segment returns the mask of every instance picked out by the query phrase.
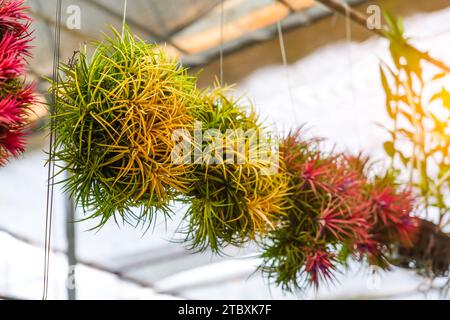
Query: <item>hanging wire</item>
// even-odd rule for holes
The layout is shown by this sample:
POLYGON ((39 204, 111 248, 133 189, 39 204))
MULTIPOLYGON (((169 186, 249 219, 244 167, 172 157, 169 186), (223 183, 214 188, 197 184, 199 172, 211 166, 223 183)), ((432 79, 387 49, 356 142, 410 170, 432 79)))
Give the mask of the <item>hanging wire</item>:
POLYGON ((298 125, 297 113, 296 112, 295 108, 295 104, 291 82, 289 74, 289 68, 287 63, 287 59, 284 38, 282 29, 281 20, 277 21, 277 28, 280 48, 283 66, 285 70, 285 74, 288 90, 290 100, 290 104, 294 118, 295 124, 298 125))
POLYGON ((123 16, 122 25, 122 39, 125 33, 126 22, 127 8, 127 0, 124 0, 123 16))
POLYGON ((44 278, 42 299, 46 301, 48 294, 49 274, 49 270, 51 247, 51 236, 53 212, 54 192, 54 178, 55 174, 54 151, 54 144, 56 137, 54 130, 54 115, 56 114, 57 94, 57 90, 59 82, 58 73, 60 50, 61 13, 62 0, 57 0, 55 19, 55 21, 53 67, 53 80, 56 85, 52 93, 52 98, 50 110, 51 117, 50 124, 51 129, 50 133, 49 150, 48 167, 46 204, 45 227, 44 256, 44 278))
MULTIPOLYGON (((344 1, 345 13, 345 21, 346 39, 348 50, 349 67, 350 79, 350 88, 352 89, 353 69, 351 43, 352 39, 351 26, 350 9, 348 5, 344 1)), ((354 104, 354 100, 353 89, 352 91, 351 89, 352 101, 354 104)))
MULTIPOLYGON (((353 87, 353 67, 352 48, 352 44, 351 19, 350 15, 351 13, 351 9, 347 3, 343 0, 342 0, 345 10, 345 25, 346 39, 348 51, 348 57, 349 83, 350 93, 351 105, 354 110, 355 108, 355 116, 358 120, 359 116, 359 109, 356 105, 355 91, 353 87)), ((356 139, 358 139, 358 144, 360 140, 359 120, 355 122, 357 132, 356 139)))
POLYGON ((221 5, 220 24, 220 44, 219 48, 220 78, 220 85, 223 86, 224 78, 224 56, 223 52, 224 38, 224 0, 221 0, 221 5))

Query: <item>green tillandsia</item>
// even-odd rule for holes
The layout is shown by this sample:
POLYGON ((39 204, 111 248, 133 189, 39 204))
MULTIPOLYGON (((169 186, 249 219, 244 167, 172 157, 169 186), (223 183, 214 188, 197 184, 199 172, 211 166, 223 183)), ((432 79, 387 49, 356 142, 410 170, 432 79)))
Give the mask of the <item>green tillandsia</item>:
POLYGON ((241 101, 227 97, 223 88, 204 91, 197 107, 190 110, 204 136, 202 140, 193 146, 202 154, 202 158, 193 164, 193 170, 190 176, 193 182, 184 200, 190 204, 184 220, 188 220, 185 240, 194 249, 202 251, 208 248, 219 254, 226 245, 240 246, 247 242, 265 234, 269 229, 274 227, 274 223, 283 212, 285 207, 286 183, 282 174, 278 172, 264 173, 273 161, 279 161, 276 153, 266 159, 258 158, 257 153, 262 151, 259 139, 263 133, 256 113, 250 108, 244 107, 241 101), (211 129, 215 131, 215 136, 205 137, 211 129))
POLYGON ((89 216, 85 219, 100 217, 100 227, 111 218, 132 223, 146 221, 152 222, 156 211, 169 212, 168 205, 177 192, 185 192, 188 186, 187 175, 188 166, 172 163, 170 155, 175 143, 171 138, 172 131, 179 129, 190 130, 192 119, 188 111, 193 99, 197 101, 196 78, 188 75, 186 69, 180 67, 178 63, 167 56, 162 48, 153 44, 148 44, 136 37, 126 28, 123 34, 112 28, 112 36, 105 35, 102 42, 94 43, 95 49, 90 57, 86 46, 76 53, 71 62, 60 66, 59 81, 51 84, 58 97, 54 119, 54 131, 56 135, 54 159, 61 172, 68 171, 69 177, 61 181, 65 189, 89 216))

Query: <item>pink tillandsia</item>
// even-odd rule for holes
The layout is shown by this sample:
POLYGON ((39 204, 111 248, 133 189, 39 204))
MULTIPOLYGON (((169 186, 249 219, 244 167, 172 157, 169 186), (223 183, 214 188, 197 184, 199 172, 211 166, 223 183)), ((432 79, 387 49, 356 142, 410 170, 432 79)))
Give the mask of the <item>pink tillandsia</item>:
POLYGON ((363 195, 362 191, 367 182, 367 178, 364 174, 364 167, 366 159, 361 156, 352 156, 345 154, 341 154, 336 157, 336 162, 334 170, 330 173, 330 187, 329 188, 331 192, 341 198, 359 200, 357 201, 362 201, 363 195))
POLYGON ((317 288, 319 284, 319 279, 327 281, 333 279, 333 272, 335 271, 335 267, 333 263, 334 259, 333 255, 322 249, 318 249, 310 252, 306 257, 305 271, 309 274, 309 277, 312 284, 317 288))
POLYGON ((0 82, 9 79, 23 75, 26 71, 25 65, 26 67, 25 57, 30 55, 29 51, 30 47, 27 43, 31 40, 25 37, 18 37, 15 33, 11 32, 6 32, 3 36, 0 41, 0 82))
POLYGON ((330 172, 334 170, 333 159, 327 159, 329 158, 321 159, 318 155, 313 158, 309 160, 301 166, 300 177, 305 181, 305 185, 301 186, 304 188, 311 188, 314 193, 317 194, 319 188, 325 191, 329 192, 329 185, 327 182, 330 176, 330 172))
POLYGON ((0 100, 0 122, 4 125, 8 125, 16 123, 22 121, 22 110, 20 103, 15 97, 11 96, 10 96, 0 100))
POLYGON ((355 156, 342 153, 327 153, 320 150, 319 139, 309 140, 302 140, 300 129, 288 135, 280 146, 280 150, 291 190, 289 197, 290 208, 282 218, 278 228, 274 229, 269 236, 269 242, 264 243, 263 268, 279 284, 286 290, 304 289, 304 280, 317 287, 321 280, 334 280, 338 265, 346 265, 348 257, 383 267, 388 267, 390 250, 400 243, 413 243, 416 223, 412 215, 414 208, 414 200, 410 192, 403 190, 397 185, 395 173, 388 171, 381 176, 373 175, 368 171, 373 169, 368 158, 360 154, 355 156), (303 272, 307 277, 299 277, 303 272))
MULTIPOLYGON (((35 101, 35 98, 33 94, 34 88, 34 84, 29 85, 23 85, 23 89, 19 90, 15 96, 11 95, 5 98, 0 100, 0 159, 5 160, 10 155, 16 157, 20 155, 25 149, 26 123, 26 117, 29 105, 35 101)), ((4 161, 0 161, 0 165, 4 164, 4 161)))
POLYGON ((370 265, 375 265, 379 267, 385 268, 389 267, 383 252, 383 245, 379 242, 373 239, 371 234, 369 237, 355 244, 354 248, 355 252, 353 253, 355 258, 358 260, 363 260, 365 257, 370 265))
POLYGON ((410 214, 414 208, 414 198, 410 189, 406 190, 400 191, 391 186, 386 186, 384 187, 375 187, 371 194, 372 200, 372 223, 378 235, 378 237, 390 239, 395 239, 406 245, 412 245, 416 233, 418 228, 417 219, 410 214))
POLYGON ((14 156, 18 156, 20 153, 24 151, 24 132, 20 130, 8 130, 4 133, 3 137, 0 130, 0 142, 3 145, 4 149, 14 156))
POLYGON ((24 34, 28 34, 29 27, 29 23, 31 19, 25 12, 29 7, 24 6, 24 0, 0 0, 0 33, 10 30, 20 36, 24 34))
POLYGON ((24 0, 0 0, 0 166, 5 164, 7 159, 11 156, 17 157, 24 151, 26 130, 26 117, 30 104, 35 103, 34 88, 34 84, 26 84, 23 78, 26 72, 26 58, 30 56, 30 47, 31 35, 29 31, 30 19, 24 11, 29 7, 24 7, 24 0))
POLYGON ((353 204, 346 204, 343 199, 337 199, 334 201, 330 201, 326 207, 320 212, 319 221, 321 227, 319 229, 321 233, 328 232, 335 238, 333 240, 355 243, 363 239, 367 238, 370 226, 366 220, 367 206, 365 203, 353 204))
POLYGON ((374 179, 375 181, 367 184, 365 195, 366 202, 370 204, 367 219, 370 226, 367 238, 356 243, 355 248, 355 255, 360 258, 366 257, 369 263, 385 268, 389 266, 386 255, 389 254, 391 245, 401 245, 409 247, 413 246, 418 230, 418 221, 412 214, 415 208, 415 200, 410 189, 401 190, 394 182, 394 177, 387 175, 383 178, 374 179))

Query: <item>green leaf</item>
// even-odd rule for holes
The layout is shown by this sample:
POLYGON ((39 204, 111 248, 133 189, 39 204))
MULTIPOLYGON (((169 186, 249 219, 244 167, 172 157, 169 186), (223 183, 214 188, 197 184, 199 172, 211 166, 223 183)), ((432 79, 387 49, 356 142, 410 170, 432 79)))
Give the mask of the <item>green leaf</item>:
POLYGON ((448 75, 448 73, 446 72, 441 72, 443 73, 439 73, 433 76, 432 79, 433 80, 437 80, 442 78, 448 75))
POLYGON ((399 129, 399 133, 400 132, 406 137, 410 140, 409 141, 413 142, 414 138, 414 133, 406 129, 402 128, 403 129, 399 129))
POLYGON ((426 160, 422 161, 420 161, 419 169, 420 171, 420 177, 419 186, 423 194, 427 194, 429 190, 429 178, 427 174, 427 167, 426 160))
POLYGON ((442 87, 441 91, 433 95, 429 102, 432 102, 438 100, 442 100, 443 106, 449 109, 450 109, 450 92, 449 92, 444 88, 446 87, 442 87))
POLYGON ((402 163, 405 167, 409 164, 410 160, 410 158, 405 156, 401 151, 397 151, 397 152, 399 155, 400 159, 402 163))
POLYGON ((396 152, 394 144, 392 141, 386 141, 383 145, 384 149, 388 156, 392 158, 394 157, 396 152))
POLYGON ((386 75, 384 71, 384 69, 382 65, 379 66, 379 67, 382 84, 382 85, 387 97, 391 97, 392 95, 392 93, 388 83, 386 75))
POLYGON ((403 34, 403 23, 400 19, 396 19, 390 12, 386 11, 385 10, 384 15, 385 19, 388 26, 389 33, 393 36, 397 37, 401 37, 403 34))

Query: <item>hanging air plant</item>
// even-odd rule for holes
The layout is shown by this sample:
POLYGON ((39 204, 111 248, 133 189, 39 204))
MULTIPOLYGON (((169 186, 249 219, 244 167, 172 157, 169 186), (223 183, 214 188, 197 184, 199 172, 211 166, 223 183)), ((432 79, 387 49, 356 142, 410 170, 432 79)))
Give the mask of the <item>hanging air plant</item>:
POLYGON ((196 98, 195 78, 188 76, 187 71, 167 56, 161 48, 135 38, 127 28, 122 36, 114 29, 112 37, 106 36, 89 58, 86 47, 76 54, 72 62, 61 67, 62 74, 59 83, 52 84, 58 95, 54 129, 57 135, 55 156, 62 171, 68 171, 70 176, 64 183, 65 188, 84 210, 94 212, 89 217, 101 217, 100 226, 117 214, 126 221, 151 219, 155 210, 167 211, 167 205, 176 192, 186 192, 187 182, 185 178, 189 166, 171 163, 171 152, 175 143, 172 139, 172 132, 178 129, 191 130, 192 121, 187 109, 196 98), (140 214, 133 213, 132 208, 140 208, 140 214))
POLYGON ((26 58, 30 56, 29 51, 31 38, 29 30, 29 23, 30 19, 24 12, 27 8, 23 6, 23 0, 10 1, 0 0, 0 166, 5 164, 6 160, 11 156, 17 156, 24 151, 24 141, 26 122, 26 118, 28 107, 34 100, 33 91, 34 85, 25 84, 23 77, 26 72, 26 58))
POLYGON ((320 150, 320 140, 302 140, 300 131, 296 131, 288 136, 282 143, 280 148, 291 191, 288 197, 290 207, 281 218, 276 228, 272 230, 262 243, 264 251, 262 255, 263 261, 262 269, 278 285, 289 291, 303 288, 309 284, 318 285, 320 279, 329 281, 333 278, 338 264, 345 264, 348 258, 367 259, 369 263, 387 267, 386 255, 391 248, 391 244, 401 243, 409 247, 416 232, 416 221, 411 215, 414 202, 409 191, 402 191, 395 184, 394 176, 389 173, 382 177, 377 177, 371 180, 367 177, 368 159, 360 156, 356 157, 340 154, 326 153, 320 150))
POLYGON ((274 226, 273 222, 279 219, 286 207, 285 197, 287 193, 287 186, 282 174, 275 171, 265 172, 269 167, 276 165, 278 154, 263 158, 260 153, 269 151, 268 145, 261 142, 262 131, 256 114, 240 105, 240 101, 227 98, 222 89, 218 88, 209 92, 203 93, 198 107, 193 109, 191 113, 197 122, 196 128, 200 130, 205 137, 193 146, 203 157, 194 162, 190 178, 193 182, 184 200, 190 204, 185 219, 189 221, 185 239, 194 249, 203 250, 209 248, 215 252, 220 252, 222 248, 229 244, 239 246, 247 241, 265 233, 274 226))

